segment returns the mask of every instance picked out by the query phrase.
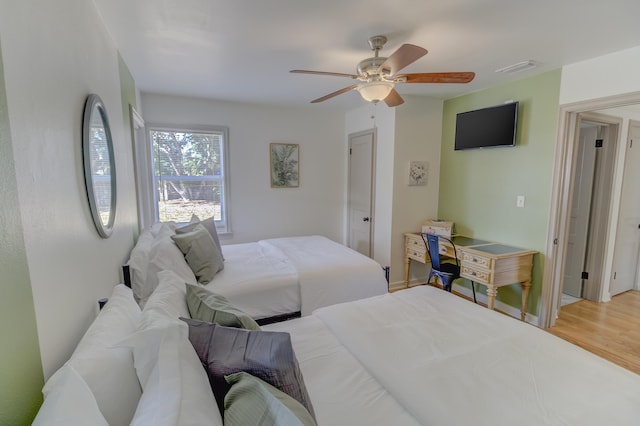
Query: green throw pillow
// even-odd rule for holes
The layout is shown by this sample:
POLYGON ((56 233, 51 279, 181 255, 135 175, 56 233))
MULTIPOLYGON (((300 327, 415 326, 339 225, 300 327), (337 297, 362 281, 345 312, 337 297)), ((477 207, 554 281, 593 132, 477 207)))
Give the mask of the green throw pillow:
POLYGON ((304 406, 299 402, 290 396, 260 379, 244 372, 239 372, 225 376, 225 380, 231 387, 224 400, 224 424, 231 426, 250 426, 254 425, 269 426, 315 426, 316 422, 304 406))
POLYGON ((241 310, 230 304, 228 300, 222 296, 211 292, 204 288, 196 285, 187 284, 187 304, 191 317, 199 320, 218 324, 224 326, 240 328, 251 330, 260 330, 259 326, 251 317, 241 310))
POLYGON ((171 237, 183 254, 187 263, 200 283, 207 284, 212 281, 216 273, 224 268, 224 262, 220 251, 208 231, 202 225, 198 225, 191 231, 186 233, 173 235, 171 237))

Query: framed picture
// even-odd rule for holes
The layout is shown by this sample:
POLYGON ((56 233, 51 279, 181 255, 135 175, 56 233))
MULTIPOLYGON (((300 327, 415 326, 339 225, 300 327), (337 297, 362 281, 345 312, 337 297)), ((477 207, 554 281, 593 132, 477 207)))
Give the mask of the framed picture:
POLYGON ((413 160, 409 161, 408 174, 408 186, 423 186, 427 184, 427 179, 428 163, 425 161, 418 161, 413 160))
POLYGON ((272 188, 294 188, 299 186, 299 144, 270 143, 270 176, 272 188))

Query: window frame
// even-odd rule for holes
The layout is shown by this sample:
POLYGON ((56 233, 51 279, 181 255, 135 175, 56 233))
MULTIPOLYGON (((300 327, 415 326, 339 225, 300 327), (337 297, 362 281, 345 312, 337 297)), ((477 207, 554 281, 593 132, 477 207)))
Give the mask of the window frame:
POLYGON ((229 145, 229 130, 227 126, 193 125, 179 125, 157 124, 146 124, 146 133, 147 145, 151 153, 149 168, 149 173, 151 180, 151 188, 153 192, 153 214, 156 221, 159 221, 158 197, 155 179, 155 154, 153 151, 153 140, 151 134, 152 131, 188 133, 210 133, 222 135, 221 154, 221 168, 222 176, 220 180, 222 184, 221 199, 222 202, 221 211, 222 220, 215 220, 216 229, 219 234, 231 234, 230 206, 230 185, 229 166, 230 160, 229 145))

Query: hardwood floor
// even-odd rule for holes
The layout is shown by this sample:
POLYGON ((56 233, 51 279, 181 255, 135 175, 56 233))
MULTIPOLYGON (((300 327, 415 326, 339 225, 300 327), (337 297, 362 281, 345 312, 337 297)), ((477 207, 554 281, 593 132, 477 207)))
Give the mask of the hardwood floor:
POLYGON ((611 302, 605 303, 597 303, 586 300, 582 300, 562 307, 559 316, 554 327, 546 330, 551 333, 634 372, 640 374, 640 291, 629 291, 613 297, 611 302))

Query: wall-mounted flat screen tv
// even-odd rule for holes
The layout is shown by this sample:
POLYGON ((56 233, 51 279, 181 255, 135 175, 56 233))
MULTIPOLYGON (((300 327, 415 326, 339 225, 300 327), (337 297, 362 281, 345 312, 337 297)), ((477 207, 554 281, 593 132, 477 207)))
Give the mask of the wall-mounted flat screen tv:
POLYGON ((478 148, 496 147, 515 146, 518 108, 518 101, 466 112, 458 113, 456 119, 455 150, 480 149, 478 148))

